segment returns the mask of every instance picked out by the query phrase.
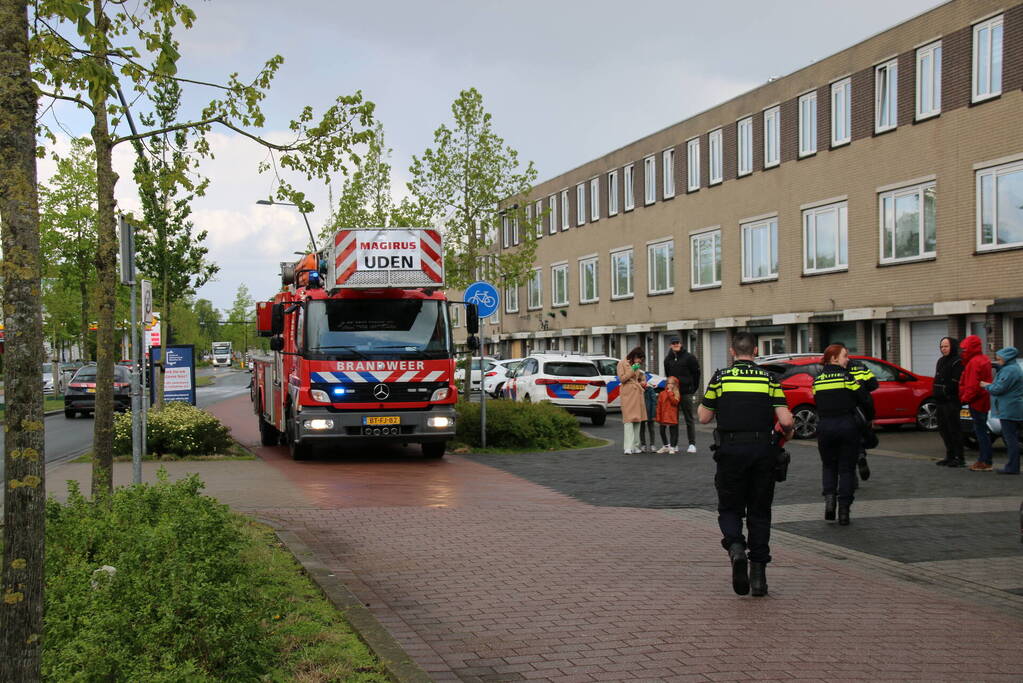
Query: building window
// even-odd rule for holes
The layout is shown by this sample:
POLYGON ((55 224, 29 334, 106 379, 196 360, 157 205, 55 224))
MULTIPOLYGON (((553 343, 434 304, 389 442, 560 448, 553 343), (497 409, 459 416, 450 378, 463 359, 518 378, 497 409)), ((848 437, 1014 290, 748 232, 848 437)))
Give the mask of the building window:
POLYGON ((608 173, 607 179, 608 189, 608 215, 611 216, 618 214, 618 175, 617 170, 608 173))
POLYGON ((673 267, 674 263, 673 252, 673 241, 668 241, 648 245, 648 294, 655 294, 667 293, 673 291, 673 267))
POLYGON ((654 203, 656 199, 656 159, 652 156, 644 159, 644 198, 647 205, 654 203))
POLYGON ((817 92, 811 92, 799 97, 799 156, 806 156, 817 153, 817 92))
POLYGON ((742 280, 746 282, 778 278, 778 231, 777 218, 772 218, 765 220, 741 225, 742 237, 742 280))
POLYGON ((674 197, 675 193, 675 178, 674 167, 675 153, 673 148, 662 152, 662 166, 663 188, 663 194, 664 198, 674 197))
POLYGON ((511 225, 512 243, 514 247, 520 244, 520 227, 517 207, 511 219, 511 225))
POLYGON ((624 194, 624 210, 627 211, 634 209, 634 166, 630 164, 624 168, 623 172, 624 194))
POLYGON ((557 195, 549 197, 549 234, 553 235, 557 233, 557 226, 558 206, 557 195))
POLYGON ((633 294, 633 251, 630 249, 611 253, 612 275, 612 299, 617 299, 631 297, 633 294))
POLYGON ((577 195, 577 227, 586 223, 586 188, 584 183, 578 184, 576 189, 577 195))
POLYGON ((580 303, 591 303, 597 301, 599 297, 598 286, 598 258, 593 257, 579 261, 580 277, 580 303))
POLYGON ((461 305, 457 304, 449 307, 450 314, 451 324, 454 328, 460 327, 460 313, 461 305))
POLYGON ((552 306, 564 306, 568 304, 568 264, 562 264, 551 267, 552 286, 552 306))
POLYGON ((590 185, 589 189, 590 193, 590 205, 591 223, 600 219, 600 203, 599 178, 594 178, 590 180, 590 185))
POLYGON ((1023 245, 1023 163, 1016 163, 987 169, 977 172, 978 234, 978 249, 982 250, 1023 245))
POLYGON ((897 88, 898 74, 897 59, 875 67, 875 132, 882 132, 895 128, 897 124, 897 88))
POLYGON ((534 226, 536 239, 543 238, 543 225, 542 220, 543 208, 542 210, 543 204, 542 200, 537 200, 534 205, 534 219, 535 221, 534 226))
POLYGON ((747 118, 742 120, 737 123, 737 157, 738 175, 741 176, 752 173, 753 167, 753 146, 752 137, 753 131, 752 118, 747 118))
POLYGON ((936 197, 935 182, 923 185, 905 188, 881 194, 879 198, 881 238, 881 262, 888 263, 935 256, 936 247, 936 197))
POLYGON ((570 215, 569 194, 568 190, 563 190, 561 193, 561 228, 563 232, 569 229, 570 219, 570 215))
POLYGON ((699 190, 700 184, 700 141, 698 137, 687 142, 687 190, 691 192, 699 190))
POLYGON ((519 309, 518 300, 518 286, 510 286, 505 288, 505 313, 517 313, 519 309))
POLYGON ((803 211, 804 235, 804 272, 809 274, 847 269, 848 265, 847 244, 847 202, 842 202, 803 211))
POLYGON ((721 241, 720 230, 713 230, 691 236, 691 253, 692 285, 694 289, 717 286, 721 285, 721 241))
POLYGON ((509 248, 511 244, 510 231, 510 218, 506 215, 502 215, 501 219, 502 225, 502 244, 505 249, 509 248))
POLYGON ((709 151, 709 183, 714 184, 722 182, 723 178, 722 157, 722 131, 719 129, 709 133, 708 137, 709 151))
POLYGON ((836 146, 850 142, 851 138, 851 80, 847 78, 831 85, 831 145, 836 146))
POLYGON ((528 299, 527 304, 529 310, 534 310, 542 307, 542 273, 540 269, 534 269, 531 274, 527 283, 527 295, 528 299))
POLYGON ((973 26, 973 43, 972 98, 974 102, 1000 95, 1002 87, 1002 49, 1003 16, 999 15, 973 26))
POLYGON ((936 115, 941 111, 941 61, 942 49, 940 41, 918 49, 916 55, 916 118, 921 119, 936 115))
POLYGON ((764 164, 765 168, 773 167, 780 163, 780 107, 777 106, 764 111, 764 164))

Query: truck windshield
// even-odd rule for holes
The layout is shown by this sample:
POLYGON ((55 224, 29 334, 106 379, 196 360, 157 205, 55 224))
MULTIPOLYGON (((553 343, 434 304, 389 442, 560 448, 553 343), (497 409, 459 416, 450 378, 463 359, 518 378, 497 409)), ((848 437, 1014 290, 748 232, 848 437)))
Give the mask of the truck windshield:
POLYGON ((324 356, 350 358, 392 357, 397 358, 449 358, 449 338, 446 308, 441 301, 416 299, 342 299, 344 300, 309 301, 306 316, 306 353, 311 356, 324 356))

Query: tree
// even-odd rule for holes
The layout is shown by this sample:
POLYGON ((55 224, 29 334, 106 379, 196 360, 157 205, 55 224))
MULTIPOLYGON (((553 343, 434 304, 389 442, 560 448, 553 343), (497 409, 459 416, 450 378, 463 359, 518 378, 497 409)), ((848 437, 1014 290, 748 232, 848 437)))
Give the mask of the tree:
POLYGON ((6 336, 4 371, 6 413, 4 455, 5 475, 3 560, 0 581, 0 681, 40 681, 43 620, 45 470, 43 404, 40 368, 43 360, 43 335, 40 288, 41 278, 36 157, 36 123, 37 95, 31 79, 27 4, 22 0, 0 0, 0 195, 0 238, 3 250, 3 317, 6 336))
MULTIPOLYGON (((73 102, 92 116, 91 136, 96 152, 98 209, 97 276, 97 386, 94 428, 92 494, 112 492, 113 416, 113 369, 116 352, 114 322, 117 241, 114 190, 118 178, 112 168, 112 152, 116 144, 138 141, 188 128, 203 136, 215 125, 228 128, 270 149, 272 160, 260 165, 261 171, 280 168, 303 174, 308 180, 321 179, 344 167, 354 146, 371 139, 373 103, 363 101, 361 92, 337 97, 318 122, 308 106, 289 125, 293 140, 277 145, 250 132, 266 123, 260 105, 283 59, 277 55, 269 60, 250 83, 244 83, 233 73, 226 84, 205 83, 176 75, 180 47, 172 32, 177 25, 189 29, 195 20, 194 11, 178 0, 142 0, 133 4, 78 0, 37 0, 31 43, 37 66, 34 73, 42 96, 73 102), (122 79, 141 97, 154 81, 168 78, 195 86, 216 88, 222 96, 211 101, 196 118, 159 128, 124 135, 117 132, 122 119, 130 113, 121 88, 122 79), (71 38, 60 31, 73 29, 71 38)), ((278 178, 276 197, 296 203, 308 213, 314 206, 287 182, 278 178)), ((194 152, 208 155, 210 146, 202 136, 195 143, 194 152)))
POLYGON ((394 208, 391 192, 391 167, 388 160, 392 151, 385 146, 383 127, 378 123, 374 129, 374 135, 368 146, 368 151, 360 159, 350 177, 345 180, 338 202, 320 235, 322 239, 330 239, 338 229, 343 227, 354 228, 386 227, 391 224, 394 208))
POLYGON ((256 331, 254 323, 255 315, 255 303, 246 285, 242 282, 237 290, 234 302, 227 314, 227 320, 230 324, 224 326, 224 332, 233 343, 235 349, 245 353, 247 349, 248 342, 256 338, 256 331))
MULTIPOLYGON (((454 128, 443 123, 434 133, 435 148, 428 148, 421 157, 414 157, 410 170, 412 179, 408 186, 414 197, 419 215, 443 229, 445 273, 448 287, 463 289, 483 275, 481 265, 488 265, 499 286, 519 286, 532 266, 536 249, 534 224, 526 221, 515 202, 524 202, 538 174, 530 161, 521 172, 517 152, 493 131, 492 116, 484 110, 482 95, 474 88, 462 91, 452 106, 454 128), (497 251, 495 242, 503 215, 500 205, 508 206, 512 217, 523 227, 522 244, 513 251, 497 251)), ((471 373, 466 372, 465 395, 469 395, 471 373)))

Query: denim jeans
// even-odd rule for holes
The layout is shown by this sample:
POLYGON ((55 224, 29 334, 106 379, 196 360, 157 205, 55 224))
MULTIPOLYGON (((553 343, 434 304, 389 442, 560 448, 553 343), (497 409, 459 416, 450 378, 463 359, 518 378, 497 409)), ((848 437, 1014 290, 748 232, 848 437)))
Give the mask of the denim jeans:
POLYGON ((979 449, 978 462, 992 464, 992 446, 989 432, 987 426, 987 421, 988 413, 969 408, 979 449))
POLYGON ((1021 425, 1021 421, 1001 419, 1002 435, 1006 444, 1008 459, 1005 469, 1008 472, 1020 472, 1020 447, 1019 440, 1021 425))

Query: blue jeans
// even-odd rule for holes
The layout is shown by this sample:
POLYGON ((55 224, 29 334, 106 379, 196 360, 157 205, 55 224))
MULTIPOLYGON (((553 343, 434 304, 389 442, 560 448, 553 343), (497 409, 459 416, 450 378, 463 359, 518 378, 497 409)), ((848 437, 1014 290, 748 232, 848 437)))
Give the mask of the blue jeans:
POLYGON ((993 455, 990 435, 987 426, 987 421, 988 413, 969 408, 979 449, 978 462, 991 464, 993 455))
POLYGON ((1004 469, 1008 472, 1020 472, 1020 450, 1019 437, 1021 425, 1021 421, 1001 419, 1002 435, 1006 445, 1008 457, 1008 461, 1004 469))

